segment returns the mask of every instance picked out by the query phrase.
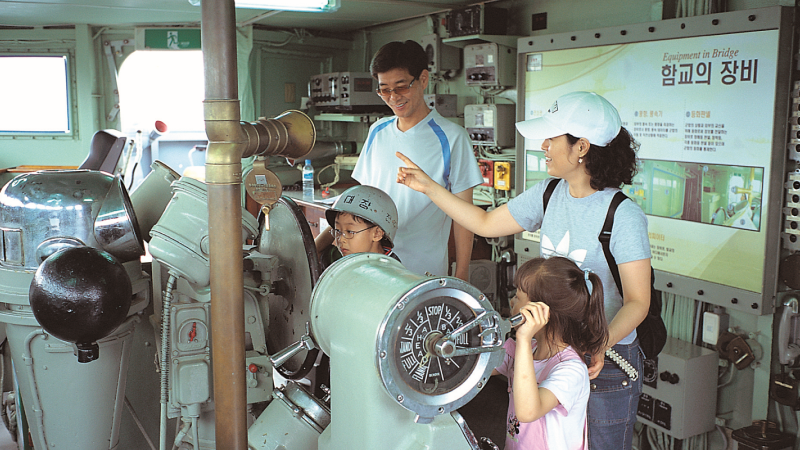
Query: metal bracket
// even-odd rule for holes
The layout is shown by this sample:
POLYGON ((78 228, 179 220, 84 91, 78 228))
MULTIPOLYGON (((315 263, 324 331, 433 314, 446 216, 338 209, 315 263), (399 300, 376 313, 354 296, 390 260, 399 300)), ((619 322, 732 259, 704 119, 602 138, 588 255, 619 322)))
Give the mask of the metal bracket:
POLYGON ((103 46, 109 69, 111 76, 111 82, 113 89, 113 93, 115 102, 112 110, 108 114, 106 118, 109 122, 115 120, 120 111, 119 99, 118 76, 118 71, 116 64, 115 56, 121 55, 123 46, 135 44, 135 40, 127 39, 114 41, 104 41, 103 46))

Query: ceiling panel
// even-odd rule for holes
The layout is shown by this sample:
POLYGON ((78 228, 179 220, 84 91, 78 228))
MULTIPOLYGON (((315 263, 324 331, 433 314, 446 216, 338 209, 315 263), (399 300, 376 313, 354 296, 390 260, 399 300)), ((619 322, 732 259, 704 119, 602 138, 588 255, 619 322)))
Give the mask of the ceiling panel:
MULTIPOLYGON (((189 4, 188 0, 80 0, 16 1, 0 0, 0 26, 39 26, 73 24, 84 24, 118 26, 155 25, 199 23, 201 16, 200 7, 189 4)), ((265 26, 280 28, 302 28, 335 32, 350 32, 373 25, 426 15, 475 3, 462 0, 414 1, 404 0, 342 0, 342 5, 338 11, 331 13, 273 12, 261 10, 238 9, 236 15, 238 23, 254 23, 265 26)))

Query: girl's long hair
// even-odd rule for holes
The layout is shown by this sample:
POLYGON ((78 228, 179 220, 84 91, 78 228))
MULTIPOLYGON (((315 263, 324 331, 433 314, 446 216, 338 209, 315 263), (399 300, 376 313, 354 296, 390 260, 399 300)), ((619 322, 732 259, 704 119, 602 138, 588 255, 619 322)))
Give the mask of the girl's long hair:
POLYGON ((550 310, 550 318, 543 330, 548 345, 552 345, 558 339, 571 346, 580 354, 595 354, 604 349, 608 339, 608 329, 605 314, 602 282, 596 273, 582 271, 572 260, 564 257, 554 256, 547 258, 535 258, 524 263, 518 270, 515 276, 515 285, 525 293, 531 302, 542 302, 548 305, 550 310), (586 277, 593 287, 590 295, 587 285, 586 277))

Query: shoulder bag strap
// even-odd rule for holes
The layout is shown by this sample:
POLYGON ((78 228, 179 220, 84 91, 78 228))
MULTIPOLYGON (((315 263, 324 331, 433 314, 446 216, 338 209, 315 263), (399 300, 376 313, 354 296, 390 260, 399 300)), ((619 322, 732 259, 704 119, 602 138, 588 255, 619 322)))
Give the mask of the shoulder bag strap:
POLYGON ((601 243, 606 260, 620 294, 623 295, 622 285, 616 261, 610 250, 610 242, 614 219, 615 212, 620 203, 629 198, 621 192, 617 192, 614 196, 610 204, 601 232, 598 237, 601 243))
POLYGON ((561 179, 554 178, 549 181, 547 186, 543 194, 543 216, 548 204, 551 196, 556 187, 561 179))

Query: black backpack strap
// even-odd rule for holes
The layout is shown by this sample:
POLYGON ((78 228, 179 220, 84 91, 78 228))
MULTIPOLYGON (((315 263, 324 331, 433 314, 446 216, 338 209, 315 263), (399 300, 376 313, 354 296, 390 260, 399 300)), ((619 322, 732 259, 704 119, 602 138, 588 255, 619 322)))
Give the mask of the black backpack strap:
POLYGON ((615 212, 620 203, 629 198, 621 192, 617 192, 610 203, 603 227, 598 237, 601 243, 606 260, 621 296, 623 295, 622 285, 616 261, 610 250, 610 242, 615 212))
POLYGON ((551 196, 556 187, 561 179, 554 178, 549 181, 547 186, 543 194, 543 216, 548 204, 551 196))

